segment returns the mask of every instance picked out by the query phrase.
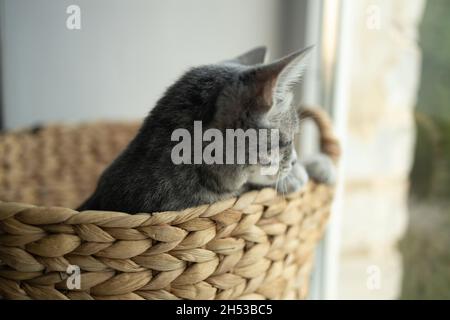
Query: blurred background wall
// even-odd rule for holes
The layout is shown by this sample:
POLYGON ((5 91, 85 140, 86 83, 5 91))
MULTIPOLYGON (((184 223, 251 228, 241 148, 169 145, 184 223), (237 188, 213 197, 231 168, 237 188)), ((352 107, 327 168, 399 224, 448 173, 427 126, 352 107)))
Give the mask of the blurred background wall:
POLYGON ((398 241, 403 237, 408 221, 408 210, 409 174, 412 165, 415 140, 414 110, 419 86, 421 63, 421 55, 418 43, 418 32, 426 1, 420 0, 360 0, 346 2, 352 7, 351 38, 350 50, 352 55, 351 81, 350 85, 344 170, 345 182, 342 217, 342 234, 340 274, 338 289, 340 298, 363 299, 397 299, 400 295, 404 265, 398 247, 398 241))
POLYGON ((207 0, 177 1, 135 0, 131 1, 115 0, 39 0, 0 0, 0 24, 2 48, 1 57, 3 83, 2 90, 3 118, 6 128, 21 127, 41 122, 92 120, 102 118, 128 119, 143 118, 164 91, 182 72, 192 66, 213 62, 232 57, 258 45, 265 44, 270 48, 272 57, 276 57, 288 50, 297 49, 303 44, 306 7, 306 1, 248 0, 211 1, 207 0), (67 7, 74 4, 81 8, 81 30, 66 29, 67 7))

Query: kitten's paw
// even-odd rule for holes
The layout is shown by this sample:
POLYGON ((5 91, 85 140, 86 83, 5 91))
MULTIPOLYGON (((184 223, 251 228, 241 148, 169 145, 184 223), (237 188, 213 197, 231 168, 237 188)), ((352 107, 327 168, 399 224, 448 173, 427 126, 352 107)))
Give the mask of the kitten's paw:
POLYGON ((335 165, 329 156, 323 154, 319 154, 312 159, 304 163, 307 173, 311 179, 317 182, 321 183, 330 184, 334 184, 336 180, 336 169, 335 165))
POLYGON ((292 169, 288 176, 283 179, 277 184, 276 188, 279 193, 286 194, 293 193, 298 191, 305 187, 309 179, 306 169, 301 165, 297 163, 292 169))

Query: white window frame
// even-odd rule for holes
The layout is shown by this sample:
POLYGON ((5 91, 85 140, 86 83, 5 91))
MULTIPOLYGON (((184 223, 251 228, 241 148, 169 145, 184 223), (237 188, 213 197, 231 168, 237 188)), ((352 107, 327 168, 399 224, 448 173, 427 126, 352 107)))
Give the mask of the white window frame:
MULTIPOLYGON (((335 132, 344 150, 347 112, 347 106, 349 102, 348 90, 350 83, 351 58, 350 46, 351 40, 350 23, 353 19, 349 0, 308 0, 307 44, 316 44, 315 56, 312 58, 310 71, 306 78, 303 90, 303 102, 307 105, 316 105, 324 107, 332 117, 335 132)), ((312 276, 311 287, 309 298, 314 300, 323 299, 338 299, 338 288, 341 220, 342 203, 344 187, 344 180, 343 169, 345 165, 345 153, 343 153, 338 166, 338 180, 335 197, 331 210, 331 215, 325 236, 316 251, 316 258, 314 271, 312 276)), ((307 140, 301 146, 311 150, 307 143, 318 139, 310 139, 315 134, 310 132, 306 134, 307 140)))

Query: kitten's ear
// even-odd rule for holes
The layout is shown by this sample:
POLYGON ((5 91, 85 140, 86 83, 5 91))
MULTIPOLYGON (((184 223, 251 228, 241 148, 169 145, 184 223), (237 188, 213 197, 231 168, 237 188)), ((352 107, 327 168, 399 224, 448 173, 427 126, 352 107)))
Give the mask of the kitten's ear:
POLYGON ((266 58, 267 50, 268 49, 264 46, 260 46, 253 49, 234 58, 233 59, 222 62, 223 63, 231 63, 244 65, 249 66, 260 64, 264 63, 266 58))
POLYGON ((277 99, 282 100, 291 90, 293 85, 299 81, 305 70, 307 57, 314 47, 308 47, 308 48, 295 52, 272 63, 252 68, 251 70, 245 71, 253 80, 258 88, 257 93, 262 94, 266 104, 271 108, 273 104, 277 99))

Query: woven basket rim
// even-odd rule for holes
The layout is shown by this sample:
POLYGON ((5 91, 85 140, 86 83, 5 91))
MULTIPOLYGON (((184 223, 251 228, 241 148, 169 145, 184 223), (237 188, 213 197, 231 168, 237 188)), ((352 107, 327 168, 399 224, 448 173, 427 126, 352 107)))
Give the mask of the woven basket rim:
MULTIPOLYGON (((106 214, 112 217, 123 217, 124 215, 131 216, 137 216, 141 221, 143 216, 151 217, 153 216, 175 214, 184 214, 188 215, 194 212, 202 212, 203 215, 208 217, 214 215, 219 209, 226 210, 231 208, 239 202, 243 203, 238 205, 241 210, 242 209, 251 204, 265 204, 271 201, 280 201, 285 200, 287 201, 300 198, 302 195, 319 186, 325 186, 325 185, 311 181, 309 181, 305 187, 296 192, 284 195, 280 195, 274 188, 267 187, 262 189, 249 191, 237 196, 209 204, 204 204, 180 210, 130 213, 122 211, 94 210, 84 210, 80 211, 75 209, 69 208, 62 206, 55 206, 39 205, 10 201, 2 201, 0 198, 0 207, 4 208, 8 206, 25 209, 40 208, 46 209, 70 211, 74 214, 89 214, 93 213, 102 214, 106 214), (248 201, 252 199, 250 203, 248 201)), ((326 187, 330 189, 334 189, 334 187, 326 185, 326 187)), ((6 219, 0 215, 0 221, 6 219)))

